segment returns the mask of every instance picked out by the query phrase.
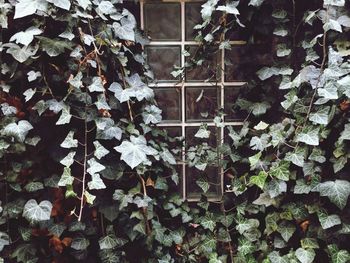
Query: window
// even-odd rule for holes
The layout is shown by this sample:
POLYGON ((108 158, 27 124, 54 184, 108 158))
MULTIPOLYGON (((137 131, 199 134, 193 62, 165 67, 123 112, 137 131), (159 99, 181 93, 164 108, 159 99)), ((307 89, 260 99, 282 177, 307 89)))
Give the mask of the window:
MULTIPOLYGON (((209 138, 209 144, 216 146, 221 142, 221 138, 224 133, 224 128, 216 128, 213 119, 218 109, 223 108, 226 114, 225 119, 225 125, 241 125, 239 117, 231 109, 232 103, 238 95, 238 89, 245 84, 238 68, 241 56, 241 49, 245 43, 244 41, 231 41, 233 48, 228 52, 223 51, 213 56, 210 60, 191 70, 185 72, 185 78, 175 77, 171 74, 175 66, 184 66, 188 58, 186 53, 193 54, 198 44, 194 39, 194 27, 201 19, 200 9, 202 3, 198 1, 190 1, 145 1, 141 2, 140 10, 141 26, 151 38, 151 41, 145 49, 147 55, 148 63, 153 70, 156 81, 151 85, 154 89, 159 106, 163 112, 163 121, 158 125, 164 127, 171 133, 185 137, 186 147, 182 150, 199 141, 194 136, 202 123, 206 123, 210 130, 213 138, 209 138), (225 63, 225 56, 230 56, 230 60, 225 63), (221 73, 222 69, 229 74, 221 73)), ((220 198, 223 191, 223 171, 218 167, 207 167, 203 172, 185 164, 185 156, 181 156, 182 161, 179 165, 179 173, 182 177, 180 181, 183 197, 190 201, 198 200, 202 191, 195 181, 201 177, 206 177, 211 186, 207 194, 208 198, 213 199, 220 198)))

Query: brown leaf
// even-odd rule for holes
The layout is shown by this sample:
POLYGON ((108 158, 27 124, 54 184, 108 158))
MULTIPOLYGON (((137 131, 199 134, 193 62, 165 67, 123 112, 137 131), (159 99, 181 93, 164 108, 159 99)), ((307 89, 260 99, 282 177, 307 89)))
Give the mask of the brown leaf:
POLYGON ((300 223, 300 227, 304 233, 306 232, 310 223, 310 221, 308 220, 306 220, 300 223))

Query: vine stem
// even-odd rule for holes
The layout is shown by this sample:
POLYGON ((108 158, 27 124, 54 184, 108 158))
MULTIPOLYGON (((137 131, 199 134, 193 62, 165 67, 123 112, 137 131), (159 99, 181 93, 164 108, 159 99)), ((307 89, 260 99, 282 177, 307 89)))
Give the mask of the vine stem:
MULTIPOLYGON (((145 221, 146 233, 148 236, 151 232, 151 228, 148 221, 148 216, 147 209, 146 207, 142 207, 142 213, 145 221)), ((141 175, 139 173, 138 175, 142 185, 143 193, 144 197, 147 197, 147 191, 145 181, 141 175)))
POLYGON ((88 154, 87 149, 87 145, 88 127, 86 117, 87 112, 87 108, 85 105, 85 110, 84 129, 84 154, 83 169, 82 186, 82 190, 80 200, 80 209, 78 219, 78 221, 81 221, 84 203, 85 184, 86 179, 87 163, 87 158, 88 154))

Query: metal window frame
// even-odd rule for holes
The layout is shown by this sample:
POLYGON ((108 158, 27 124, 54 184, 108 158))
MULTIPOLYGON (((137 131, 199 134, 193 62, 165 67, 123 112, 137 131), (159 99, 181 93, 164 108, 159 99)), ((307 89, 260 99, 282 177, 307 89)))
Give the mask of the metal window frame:
MULTIPOLYGON (((247 83, 246 82, 238 81, 231 81, 229 82, 225 81, 225 75, 223 72, 220 76, 220 81, 213 82, 195 81, 186 81, 185 78, 177 82, 161 82, 148 85, 153 88, 174 87, 181 87, 181 122, 162 121, 158 126, 163 127, 181 127, 181 134, 186 139, 186 127, 200 127, 202 123, 206 123, 209 126, 215 126, 214 121, 204 122, 190 122, 186 121, 185 92, 187 87, 202 87, 215 86, 220 89, 220 107, 224 109, 225 88, 226 86, 235 87, 239 87, 247 83)), ((149 46, 181 46, 181 66, 184 66, 185 62, 185 57, 182 53, 186 46, 191 45, 199 45, 199 43, 195 41, 186 41, 186 20, 185 14, 186 3, 193 2, 202 2, 202 0, 163 0, 159 2, 159 4, 166 3, 179 3, 181 7, 181 41, 150 41, 149 46)), ((182 184, 182 195, 183 199, 191 202, 198 201, 200 198, 187 198, 186 194, 186 179, 188 175, 186 175, 186 161, 185 146, 182 147, 182 160, 180 164, 182 167, 182 177, 180 181, 182 184)), ((140 0, 140 17, 141 29, 145 30, 145 20, 144 7, 145 3, 154 3, 154 1, 140 0)), ((221 194, 224 192, 224 173, 222 168, 218 169, 220 176, 220 184, 221 194)), ((240 121, 224 121, 224 126, 240 126, 244 123, 240 121)), ((224 69, 225 50, 222 50, 221 55, 221 60, 220 64, 222 69, 224 69)), ((245 45, 246 41, 230 41, 230 45, 245 45)), ((224 127, 220 127, 220 142, 223 143, 224 127)), ((208 200, 217 201, 222 198, 220 194, 217 198, 212 197, 208 200)))

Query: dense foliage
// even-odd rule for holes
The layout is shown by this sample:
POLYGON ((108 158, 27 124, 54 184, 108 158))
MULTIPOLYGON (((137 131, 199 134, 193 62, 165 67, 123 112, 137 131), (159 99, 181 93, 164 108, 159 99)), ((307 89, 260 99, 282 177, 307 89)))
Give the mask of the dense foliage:
MULTIPOLYGON (((137 28, 136 20, 129 10, 134 4, 120 1, 60 0, 30 0, 8 1, 0 0, 1 101, 0 176, 1 199, 0 240, 1 257, 7 262, 267 262, 273 263, 296 262, 328 262, 345 263, 350 261, 348 246, 350 230, 349 196, 350 84, 349 0, 296 0, 206 1, 202 7, 202 22, 196 26, 201 45, 186 67, 201 64, 222 49, 231 49, 230 40, 239 37, 247 41, 241 67, 248 82, 231 108, 245 117, 242 126, 227 127, 224 144, 214 148, 205 143, 210 133, 204 124, 196 134, 201 143, 187 150, 188 164, 199 169, 214 164, 222 167, 225 174, 225 191, 220 202, 209 201, 205 194, 211 186, 205 178, 198 178, 197 183, 205 192, 198 203, 184 202, 176 189, 180 178, 175 169, 180 142, 155 126, 161 119, 161 112, 153 98, 153 91, 146 85, 153 77, 143 55, 143 46, 148 40, 137 28)), ((218 127, 223 126, 223 112, 219 110, 215 122, 218 127)), ((182 75, 184 68, 174 70, 173 75, 182 75)))

